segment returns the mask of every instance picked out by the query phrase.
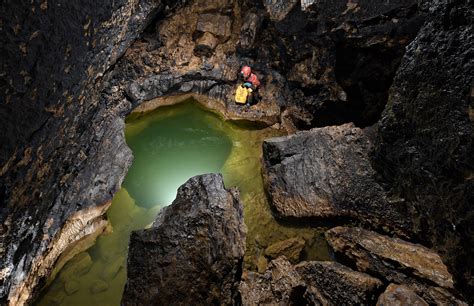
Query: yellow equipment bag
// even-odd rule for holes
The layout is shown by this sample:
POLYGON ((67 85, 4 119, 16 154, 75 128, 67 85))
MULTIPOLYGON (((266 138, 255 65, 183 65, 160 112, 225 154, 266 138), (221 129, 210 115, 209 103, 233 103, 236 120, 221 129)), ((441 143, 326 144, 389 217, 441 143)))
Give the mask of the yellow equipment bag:
POLYGON ((247 97, 249 92, 247 88, 241 85, 240 84, 237 88, 235 96, 235 99, 236 103, 243 104, 245 104, 247 100, 247 97))

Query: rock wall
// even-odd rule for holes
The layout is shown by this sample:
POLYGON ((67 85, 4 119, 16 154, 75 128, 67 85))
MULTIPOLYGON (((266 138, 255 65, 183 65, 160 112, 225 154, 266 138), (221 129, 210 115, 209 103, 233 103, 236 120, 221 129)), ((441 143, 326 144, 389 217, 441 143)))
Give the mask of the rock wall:
POLYGON ((236 189, 225 190, 222 175, 210 174, 191 178, 179 188, 176 199, 172 204, 161 211, 150 229, 133 232, 129 243, 128 277, 121 305, 170 305, 178 303, 184 305, 231 305, 236 303, 244 256, 246 228, 243 218, 243 207, 236 189))
POLYGON ((403 203, 391 201, 381 185, 376 180, 376 173, 371 164, 369 154, 373 146, 374 128, 359 129, 350 124, 340 125, 303 131, 290 136, 269 139, 263 142, 264 174, 264 180, 266 189, 271 200, 271 204, 279 216, 290 218, 335 219, 343 217, 353 217, 367 224, 377 227, 387 226, 401 235, 406 235, 411 228, 411 220, 405 218, 403 203))
POLYGON ((430 14, 429 21, 424 25, 416 39, 409 45, 390 91, 389 101, 380 121, 376 148, 373 153, 373 163, 379 174, 381 183, 394 199, 399 199, 408 203, 409 219, 413 220, 416 237, 425 244, 438 250, 454 274, 459 287, 465 292, 470 294, 472 303, 474 286, 474 240, 473 223, 474 183, 472 174, 474 169, 473 132, 473 77, 474 63, 472 59, 474 34, 472 1, 437 1, 432 3, 427 1, 424 5, 429 8, 430 14))
POLYGON ((104 87, 105 74, 159 11, 165 9, 166 2, 142 0, 104 1, 99 5, 94 1, 10 1, 2 4, 0 85, 1 97, 0 126, 2 131, 0 139, 0 220, 2 224, 0 235, 0 304, 21 305, 30 301, 39 286, 48 276, 57 257, 70 245, 102 227, 102 216, 113 195, 118 189, 132 159, 131 153, 124 141, 122 117, 130 110, 130 104, 125 98, 112 103, 99 94, 104 87))

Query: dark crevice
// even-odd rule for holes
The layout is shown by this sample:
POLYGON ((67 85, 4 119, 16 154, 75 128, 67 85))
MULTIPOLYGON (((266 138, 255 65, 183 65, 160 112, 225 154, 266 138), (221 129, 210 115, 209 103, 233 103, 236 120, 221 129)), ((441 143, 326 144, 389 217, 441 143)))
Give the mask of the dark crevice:
POLYGON ((306 286, 305 286, 300 285, 293 288, 292 289, 290 293, 289 300, 290 305, 313 305, 315 304, 311 301, 312 300, 307 298, 307 290, 306 286))
POLYGON ((350 43, 340 43, 336 45, 336 62, 335 73, 338 84, 343 88, 347 95, 347 102, 341 102, 332 104, 325 110, 329 116, 331 114, 340 116, 340 122, 354 122, 355 126, 366 127, 375 124, 380 118, 383 110, 388 100, 388 92, 392 84, 397 70, 405 53, 404 46, 400 45, 393 47, 388 47, 384 45, 376 45, 369 47, 357 47, 350 43))

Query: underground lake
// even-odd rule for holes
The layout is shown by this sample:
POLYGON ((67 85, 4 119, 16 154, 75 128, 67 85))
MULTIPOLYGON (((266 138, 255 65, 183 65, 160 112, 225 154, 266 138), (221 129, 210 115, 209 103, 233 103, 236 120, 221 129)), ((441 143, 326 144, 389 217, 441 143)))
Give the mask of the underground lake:
POLYGON ((273 216, 264 190, 261 169, 262 143, 264 139, 281 135, 280 131, 251 124, 239 124, 222 120, 219 116, 203 108, 195 100, 187 100, 175 105, 162 107, 144 114, 133 113, 126 119, 125 138, 134 155, 134 159, 120 190, 115 195, 107 215, 110 224, 107 230, 99 237, 91 248, 74 256, 49 282, 35 305, 43 305, 94 306, 119 305, 126 280, 126 263, 128 242, 131 231, 144 228, 151 224, 162 207, 171 204, 175 197, 177 188, 193 176, 206 173, 222 173, 227 188, 236 186, 239 190, 244 207, 244 219, 248 229, 245 262, 245 270, 256 270, 261 262, 265 248, 277 242, 296 237, 303 239, 305 243, 302 260, 329 260, 328 248, 323 236, 324 228, 278 222, 273 216))

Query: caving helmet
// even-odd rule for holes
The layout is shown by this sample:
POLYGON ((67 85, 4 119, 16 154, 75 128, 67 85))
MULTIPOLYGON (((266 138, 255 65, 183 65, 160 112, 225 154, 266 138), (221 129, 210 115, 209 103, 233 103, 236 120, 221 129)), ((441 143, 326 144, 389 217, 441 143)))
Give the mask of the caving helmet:
POLYGON ((248 78, 250 76, 251 72, 251 68, 248 66, 244 66, 241 71, 241 75, 245 78, 248 78))

